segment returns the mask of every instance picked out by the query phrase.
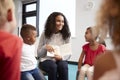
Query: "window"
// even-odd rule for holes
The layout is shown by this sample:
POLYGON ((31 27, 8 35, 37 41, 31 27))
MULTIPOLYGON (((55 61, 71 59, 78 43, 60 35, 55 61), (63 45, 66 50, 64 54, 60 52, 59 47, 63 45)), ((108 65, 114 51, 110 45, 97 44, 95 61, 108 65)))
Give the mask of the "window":
POLYGON ((26 12, 35 11, 36 11, 36 3, 32 3, 34 4, 30 4, 26 6, 26 12))
POLYGON ((36 16, 31 16, 33 17, 27 17, 26 20, 27 25, 28 24, 33 24, 31 25, 36 26, 36 16))
POLYGON ((22 24, 30 24, 36 27, 37 31, 37 36, 39 36, 39 19, 38 15, 39 17, 38 12, 39 12, 38 9, 39 11, 38 1, 34 1, 36 2, 24 3, 23 6, 23 11, 22 20, 22 24))

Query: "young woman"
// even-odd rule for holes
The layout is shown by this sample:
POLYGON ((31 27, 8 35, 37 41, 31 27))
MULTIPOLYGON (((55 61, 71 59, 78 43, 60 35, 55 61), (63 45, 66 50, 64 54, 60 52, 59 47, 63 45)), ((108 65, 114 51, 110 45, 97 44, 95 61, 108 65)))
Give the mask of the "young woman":
POLYGON ((103 0, 103 1, 100 11, 99 11, 97 27, 96 30, 100 31, 102 33, 100 33, 102 38, 104 38, 105 37, 107 32, 109 31, 109 34, 113 44, 114 48, 112 51, 105 52, 107 53, 103 55, 101 55, 101 56, 97 58, 95 65, 94 75, 93 80, 120 80, 120 63, 119 65, 120 57, 120 0, 103 0))
MULTIPOLYGON (((55 55, 54 57, 49 57, 45 54, 47 54, 47 52, 54 52, 55 50, 53 46, 52 45, 56 46, 60 46, 65 44, 69 44, 70 42, 70 32, 66 17, 61 13, 59 12, 52 12, 54 13, 50 14, 47 20, 45 25, 45 29, 40 38, 40 40, 38 48, 38 57, 40 57, 40 66, 42 69, 43 70, 48 73, 48 79, 51 80, 68 80, 68 65, 67 60, 70 58, 71 54, 64 56, 56 54, 55 55)), ((61 52, 60 54, 62 54, 61 52)))
POLYGON ((93 73, 94 67, 94 65, 93 64, 96 57, 97 56, 102 53, 104 53, 105 49, 105 46, 101 44, 100 44, 96 41, 97 37, 98 36, 94 37, 93 35, 93 31, 91 27, 88 27, 85 33, 85 38, 88 43, 83 46, 83 49, 79 59, 78 66, 78 70, 80 74, 79 73, 78 80, 84 80, 85 79, 85 75, 87 75, 88 80, 92 80, 93 73), (83 60, 83 58, 84 59, 84 63, 83 60), (85 57, 85 60, 84 58, 85 57))

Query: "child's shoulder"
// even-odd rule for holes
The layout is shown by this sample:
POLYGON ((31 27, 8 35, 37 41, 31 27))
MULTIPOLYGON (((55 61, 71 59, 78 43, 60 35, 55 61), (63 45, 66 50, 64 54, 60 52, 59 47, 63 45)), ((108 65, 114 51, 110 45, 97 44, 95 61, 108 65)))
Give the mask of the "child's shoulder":
POLYGON ((100 47, 106 47, 102 44, 99 44, 100 47))
POLYGON ((10 53, 10 51, 13 55, 12 51, 13 52, 16 50, 20 50, 22 46, 22 38, 21 40, 18 36, 5 32, 0 32, 1 36, 0 37, 0 45, 2 49, 2 51, 6 54, 10 53))
POLYGON ((106 48, 103 44, 99 44, 99 48, 103 50, 106 50, 106 48))
POLYGON ((22 39, 16 35, 5 32, 0 32, 1 36, 1 40, 3 41, 7 41, 6 40, 11 43, 10 41, 14 42, 12 43, 19 41, 23 42, 22 41, 22 39))
POLYGON ((89 47, 89 43, 87 43, 82 46, 84 47, 89 47))
POLYGON ((115 60, 113 54, 113 52, 111 51, 106 51, 105 54, 102 54, 96 58, 96 64, 97 64, 101 63, 99 64, 107 68, 106 66, 110 67, 112 67, 110 68, 115 67, 116 63, 115 65, 115 60), (112 65, 111 66, 111 64, 112 64, 112 65))
POLYGON ((98 56, 97 57, 95 61, 94 67, 95 65, 94 72, 93 80, 97 80, 99 78, 106 72, 116 68, 116 64, 113 54, 115 54, 111 51, 106 51, 105 54, 102 54, 98 56), (98 72, 99 72, 99 73, 98 74, 98 72))

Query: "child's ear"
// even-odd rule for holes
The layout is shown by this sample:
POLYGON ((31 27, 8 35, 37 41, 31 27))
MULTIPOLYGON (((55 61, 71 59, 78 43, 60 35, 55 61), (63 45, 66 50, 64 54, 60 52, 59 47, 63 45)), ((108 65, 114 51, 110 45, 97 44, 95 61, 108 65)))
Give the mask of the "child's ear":
POLYGON ((11 9, 8 9, 7 14, 7 21, 9 22, 13 20, 12 11, 11 9))

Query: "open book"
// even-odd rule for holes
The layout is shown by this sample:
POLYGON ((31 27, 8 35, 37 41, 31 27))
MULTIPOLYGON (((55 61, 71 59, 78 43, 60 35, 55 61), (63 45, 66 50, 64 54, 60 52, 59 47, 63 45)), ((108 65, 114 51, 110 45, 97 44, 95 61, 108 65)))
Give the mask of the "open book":
POLYGON ((64 56, 72 54, 71 45, 69 42, 68 44, 66 44, 59 46, 52 45, 53 49, 54 47, 54 52, 48 52, 47 50, 47 56, 50 57, 54 57, 55 54, 59 55, 64 56))

